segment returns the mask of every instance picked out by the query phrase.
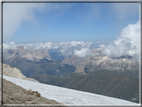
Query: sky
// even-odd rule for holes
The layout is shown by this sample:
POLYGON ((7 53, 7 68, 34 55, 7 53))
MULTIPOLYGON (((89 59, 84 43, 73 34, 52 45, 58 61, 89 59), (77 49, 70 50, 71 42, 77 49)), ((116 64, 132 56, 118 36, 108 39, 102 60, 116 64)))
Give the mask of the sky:
POLYGON ((124 28, 130 24, 136 24, 139 20, 139 4, 137 3, 4 3, 3 6, 3 38, 4 38, 3 42, 29 43, 46 42, 52 41, 53 42, 79 41, 91 42, 102 41, 110 42, 116 39, 116 37, 120 35, 123 28, 124 28))
POLYGON ((111 58, 119 57, 124 56, 128 56, 126 55, 132 56, 138 60, 140 52, 140 26, 139 3, 3 3, 3 35, 4 49, 13 49, 17 48, 17 44, 24 45, 25 48, 30 50, 49 49, 47 50, 54 49, 58 49, 60 53, 64 56, 69 56, 73 54, 78 57, 93 56, 92 49, 97 48, 103 48, 102 53, 106 55, 111 58))

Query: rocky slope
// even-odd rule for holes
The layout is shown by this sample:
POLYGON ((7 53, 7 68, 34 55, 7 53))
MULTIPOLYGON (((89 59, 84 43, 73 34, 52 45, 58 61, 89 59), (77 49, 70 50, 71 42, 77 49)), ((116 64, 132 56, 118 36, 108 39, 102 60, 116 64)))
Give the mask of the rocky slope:
POLYGON ((33 95, 28 91, 25 89, 11 82, 4 79, 3 80, 3 102, 4 106, 6 104, 21 104, 25 105, 32 104, 49 104, 53 106, 53 104, 62 104, 57 102, 56 101, 47 99, 41 96, 37 96, 33 94, 33 95))
POLYGON ((7 58, 9 61, 13 61, 14 58, 18 56, 23 57, 21 58, 25 58, 32 61, 35 60, 43 59, 44 58, 50 60, 51 59, 49 55, 48 50, 41 50, 31 51, 26 49, 22 46, 21 46, 17 47, 17 48, 12 50, 10 49, 5 50, 3 54, 3 58, 6 60, 7 58))
MULTIPOLYGON (((28 78, 22 74, 22 72, 18 69, 14 67, 15 68, 8 66, 10 65, 3 64, 3 75, 9 76, 12 77, 21 79, 26 80, 37 82, 38 82, 38 81, 32 78, 28 78)), ((0 69, 1 71, 1 67, 0 65, 0 69)))

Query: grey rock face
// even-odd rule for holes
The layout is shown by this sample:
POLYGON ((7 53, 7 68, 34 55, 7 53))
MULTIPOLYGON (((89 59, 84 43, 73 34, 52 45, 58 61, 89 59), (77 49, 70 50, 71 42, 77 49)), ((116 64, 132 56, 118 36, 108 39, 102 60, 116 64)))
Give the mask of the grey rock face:
MULTIPOLYGON (((22 74, 22 72, 18 69, 14 67, 15 68, 8 66, 10 65, 3 64, 3 75, 4 75, 12 77, 21 79, 26 80, 37 82, 38 82, 38 81, 32 78, 28 78, 22 74)), ((1 66, 0 69, 1 71, 1 66)))
POLYGON ((139 62, 135 60, 127 59, 123 58, 115 59, 110 58, 105 55, 101 54, 101 51, 100 53, 101 49, 100 51, 96 50, 96 55, 93 57, 88 56, 81 59, 74 56, 73 55, 70 57, 65 58, 62 62, 63 64, 67 64, 72 65, 76 67, 76 71, 75 71, 76 73, 85 74, 84 70, 85 72, 84 68, 88 67, 92 68, 92 72, 95 68, 95 70, 107 70, 114 71, 112 70, 120 71, 122 72, 127 70, 134 71, 138 71, 139 69, 139 62))
POLYGON ((23 58, 25 58, 32 61, 35 60, 43 59, 44 58, 50 60, 52 59, 50 58, 48 50, 37 50, 33 52, 34 51, 27 50, 22 46, 21 46, 16 49, 11 50, 9 49, 4 51, 3 56, 4 59, 8 59, 12 61, 15 57, 19 56, 23 58))

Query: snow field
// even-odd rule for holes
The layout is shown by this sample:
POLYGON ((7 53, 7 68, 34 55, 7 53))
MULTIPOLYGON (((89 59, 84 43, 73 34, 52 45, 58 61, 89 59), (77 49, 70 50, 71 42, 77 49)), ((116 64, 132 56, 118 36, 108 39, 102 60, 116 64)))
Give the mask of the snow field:
POLYGON ((49 85, 35 82, 24 80, 19 79, 11 77, 5 76, 3 76, 3 78, 14 83, 15 84, 20 86, 28 90, 31 89, 34 91, 36 90, 37 91, 44 97, 51 100, 55 100, 60 103, 62 103, 66 105, 126 105, 139 106, 140 104, 116 98, 104 96, 103 95, 95 94, 87 92, 79 91, 71 89, 59 87, 57 86, 49 85))

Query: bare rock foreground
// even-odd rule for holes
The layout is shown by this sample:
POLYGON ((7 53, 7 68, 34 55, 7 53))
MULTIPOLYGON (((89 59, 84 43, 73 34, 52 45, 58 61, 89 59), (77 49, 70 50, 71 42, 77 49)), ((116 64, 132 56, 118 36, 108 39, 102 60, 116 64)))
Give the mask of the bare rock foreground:
POLYGON ((29 91, 28 91, 25 89, 17 85, 16 85, 13 83, 4 79, 3 80, 3 104, 26 104, 24 105, 31 104, 52 104, 50 105, 57 104, 62 104, 60 103, 59 103, 53 100, 49 100, 41 96, 37 96, 36 94, 30 94, 29 91))

